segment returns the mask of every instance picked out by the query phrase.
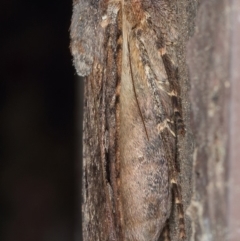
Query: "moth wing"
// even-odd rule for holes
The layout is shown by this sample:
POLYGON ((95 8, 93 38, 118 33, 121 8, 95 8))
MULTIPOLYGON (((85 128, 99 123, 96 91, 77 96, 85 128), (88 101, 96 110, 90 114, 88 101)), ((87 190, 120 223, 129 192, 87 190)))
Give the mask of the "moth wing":
MULTIPOLYGON (((156 43, 158 39, 153 31, 149 30, 147 33, 139 32, 139 31, 131 37, 130 42, 130 51, 133 75, 133 79, 136 83, 136 97, 138 100, 141 112, 146 123, 146 127, 153 125, 157 126, 157 125, 167 121, 168 119, 170 120, 173 114, 172 98, 171 97, 172 86, 169 80, 162 56, 161 50, 157 49, 156 43)), ((151 135, 152 131, 156 133, 156 130, 152 130, 152 128, 147 128, 151 135)))
POLYGON ((168 128, 168 120, 173 112, 171 98, 168 93, 170 86, 161 53, 156 46, 156 41, 157 37, 154 31, 149 32, 145 32, 139 28, 129 30, 129 36, 124 38, 123 51, 123 75, 121 81, 121 90, 120 101, 122 113, 120 123, 121 137, 120 148, 121 168, 120 175, 121 185, 120 185, 122 216, 122 227, 124 240, 146 240, 157 241, 166 221, 170 214, 171 206, 171 194, 169 180, 169 159, 174 159, 175 138, 170 132, 168 128))

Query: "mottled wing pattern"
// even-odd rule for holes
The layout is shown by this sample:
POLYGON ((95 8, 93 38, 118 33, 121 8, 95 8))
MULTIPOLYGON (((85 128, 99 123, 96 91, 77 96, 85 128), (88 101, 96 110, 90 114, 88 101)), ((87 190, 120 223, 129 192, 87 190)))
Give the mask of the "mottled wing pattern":
POLYGON ((120 127, 120 193, 120 204, 122 219, 122 227, 124 240, 134 240, 143 241, 148 240, 157 241, 169 217, 171 209, 171 182, 176 181, 175 174, 176 140, 175 117, 175 108, 178 113, 179 92, 178 81, 176 76, 177 70, 176 58, 173 45, 177 39, 177 33, 174 20, 174 13, 168 4, 163 1, 125 1, 123 7, 123 57, 120 99, 121 112, 120 127))

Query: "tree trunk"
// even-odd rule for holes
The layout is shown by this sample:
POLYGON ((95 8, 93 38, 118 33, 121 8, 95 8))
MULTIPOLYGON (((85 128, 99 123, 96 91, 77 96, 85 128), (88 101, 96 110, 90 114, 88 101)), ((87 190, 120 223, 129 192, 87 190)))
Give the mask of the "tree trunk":
POLYGON ((187 61, 190 74, 191 91, 189 92, 192 112, 192 131, 195 145, 193 155, 193 165, 192 180, 193 194, 188 209, 192 227, 191 240, 239 240, 239 218, 240 212, 237 202, 240 193, 235 191, 239 178, 236 171, 239 167, 237 160, 237 156, 239 149, 236 144, 239 143, 239 116, 240 110, 238 102, 239 98, 239 75, 238 70, 240 62, 239 42, 240 38, 239 31, 239 21, 236 16, 240 14, 239 7, 239 1, 213 0, 211 1, 202 1, 199 7, 196 20, 195 33, 187 45, 187 61))
MULTIPOLYGON (((238 121, 240 121, 240 108, 237 104, 240 76, 237 71, 239 67, 240 49, 238 45, 240 41, 240 35, 236 26, 240 27, 238 16, 240 12, 238 1, 216 0, 176 0, 172 2, 177 6, 179 39, 176 46, 183 116, 186 132, 184 137, 179 137, 178 143, 180 166, 180 173, 179 178, 181 186, 185 220, 186 240, 197 241, 210 241, 239 240, 239 234, 237 230, 240 213, 237 201, 240 195, 236 188, 239 179, 237 170, 239 166, 237 162, 239 137, 238 121)), ((111 98, 104 95, 103 87, 107 90, 109 83, 104 86, 89 77, 84 80, 84 90, 83 159, 82 204, 82 220, 83 240, 90 241, 120 240, 115 231, 118 227, 115 222, 119 215, 109 206, 113 202, 111 198, 113 190, 106 185, 105 178, 111 179, 102 160, 110 157, 103 156, 106 147, 101 144, 109 141, 106 136, 99 136, 100 123, 111 114, 111 98)), ((177 220, 174 210, 170 218, 170 235, 172 241, 178 241, 177 220)))

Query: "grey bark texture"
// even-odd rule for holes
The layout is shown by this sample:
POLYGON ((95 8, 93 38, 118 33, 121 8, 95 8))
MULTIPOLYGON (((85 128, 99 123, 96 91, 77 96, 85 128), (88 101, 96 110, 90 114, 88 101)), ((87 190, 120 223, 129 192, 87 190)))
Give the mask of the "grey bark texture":
MULTIPOLYGON (((240 240, 238 229, 239 229, 240 211, 237 202, 240 197, 238 189, 239 178, 238 171, 240 165, 237 160, 239 155, 239 136, 240 110, 239 106, 240 100, 240 75, 238 70, 240 66, 240 49, 238 45, 240 42, 239 5, 238 1, 216 0, 175 0, 178 7, 178 26, 180 34, 177 51, 184 122, 186 127, 186 135, 179 140, 179 148, 181 164, 180 178, 185 216, 187 240, 196 241, 209 241, 240 240)), ((98 137, 99 105, 93 100, 104 98, 98 89, 93 93, 91 81, 85 81, 84 92, 83 156, 82 207, 82 220, 83 240, 92 241, 98 240, 105 241, 111 236, 109 228, 112 222, 109 212, 110 208, 107 205, 109 201, 103 191, 104 187, 104 168, 101 162, 101 147, 98 140, 105 137, 98 137)), ((170 225, 172 241, 178 240, 176 228, 175 215, 170 218, 170 225)))
POLYGON ((192 223, 191 240, 239 240, 239 208, 237 203, 239 199, 239 193, 237 185, 239 182, 239 176, 237 173, 239 166, 238 162, 239 150, 237 143, 239 143, 239 82, 239 35, 239 2, 222 0, 218 1, 213 0, 211 1, 201 1, 196 18, 196 23, 194 36, 190 40, 187 45, 187 61, 190 74, 190 79, 191 89, 189 93, 191 105, 191 119, 194 144, 192 181, 193 193, 188 211, 192 223))
POLYGON ((227 228, 226 218, 227 212, 227 174, 229 151, 229 108, 230 102, 229 60, 230 41, 229 30, 229 1, 202 1, 198 10, 196 21, 195 34, 190 40, 187 46, 188 65, 190 73, 191 89, 189 93, 192 112, 192 130, 194 142, 192 183, 193 187, 193 193, 190 205, 188 208, 192 229, 191 240, 226 240, 227 228))

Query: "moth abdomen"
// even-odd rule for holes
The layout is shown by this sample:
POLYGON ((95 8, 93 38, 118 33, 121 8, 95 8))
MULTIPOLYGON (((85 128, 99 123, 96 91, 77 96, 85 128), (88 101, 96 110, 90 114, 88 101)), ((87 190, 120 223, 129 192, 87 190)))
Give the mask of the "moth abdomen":
MULTIPOLYGON (((138 159, 126 162, 124 162, 124 166, 121 167, 121 184, 120 188, 121 208, 122 217, 121 218, 121 225, 123 232, 124 241, 136 240, 137 241, 157 241, 164 226, 170 214, 171 206, 171 194, 167 171, 168 169, 168 165, 167 161, 162 161, 160 156, 156 156, 160 152, 157 152, 152 161, 147 159, 147 155, 140 160, 138 165, 138 159)), ((149 143, 153 149, 148 151, 154 152, 155 147, 153 143, 149 143)))

